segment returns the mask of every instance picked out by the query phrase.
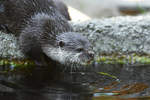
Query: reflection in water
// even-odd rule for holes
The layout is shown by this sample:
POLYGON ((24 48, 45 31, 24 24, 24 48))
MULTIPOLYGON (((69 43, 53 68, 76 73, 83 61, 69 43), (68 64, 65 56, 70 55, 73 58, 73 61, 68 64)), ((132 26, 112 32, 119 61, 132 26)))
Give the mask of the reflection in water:
POLYGON ((41 93, 37 94, 35 93, 31 93, 21 92, 20 90, 20 93, 16 93, 19 95, 11 94, 8 93, 8 94, 3 93, 2 95, 2 92, 0 96, 1 100, 91 100, 91 97, 87 96, 88 95, 84 95, 72 94, 74 93, 70 94, 72 93, 66 94, 68 93, 64 94, 53 93, 45 94, 39 94, 41 93))
POLYGON ((150 90, 149 85, 150 87, 150 67, 148 66, 136 66, 114 65, 108 65, 102 66, 104 65, 101 64, 94 66, 86 69, 86 70, 79 72, 80 71, 70 73, 66 72, 61 73, 59 77, 53 72, 54 75, 52 77, 50 74, 47 70, 43 70, 43 72, 41 69, 33 72, 33 74, 29 77, 16 76, 10 75, 6 76, 4 75, 0 75, 0 100, 13 100, 149 100, 150 90))
POLYGON ((133 98, 129 98, 121 97, 107 96, 102 96, 100 97, 96 97, 91 100, 150 100, 150 97, 145 97, 133 98))
MULTIPOLYGON (((30 86, 24 85, 23 84, 18 88, 10 88, 11 90, 6 90, 6 88, 8 89, 8 87, 3 86, 3 89, 0 90, 1 91, 0 94, 0 100, 91 100, 92 95, 86 92, 82 92, 81 94, 80 89, 77 88, 79 90, 72 90, 76 88, 72 87, 74 88, 69 87, 71 86, 71 85, 67 87, 66 86, 55 83, 54 83, 50 85, 46 84, 42 86, 40 85, 42 84, 37 83, 37 84, 33 82, 33 84, 30 83, 30 86), (74 92, 77 91, 78 91, 78 93, 74 92), (32 85, 35 84, 35 86, 32 85), (3 91, 4 90, 6 91, 3 91)), ((2 88, 2 85, 0 85, 0 88, 2 88)))
POLYGON ((117 77, 120 81, 112 80, 112 82, 110 82, 106 81, 106 76, 107 77, 111 78, 113 77, 106 75, 108 74, 104 75, 101 74, 101 76, 105 77, 104 79, 103 77, 103 82, 99 83, 93 93, 94 93, 93 100, 150 100, 150 96, 149 98, 150 92, 150 66, 131 66, 119 65, 121 66, 115 65, 107 66, 97 65, 97 70, 102 72, 107 73, 110 75, 117 77))
POLYGON ((82 75, 80 74, 82 73, 71 73, 71 74, 66 72, 60 73, 58 73, 53 70, 53 71, 51 74, 48 69, 40 68, 38 68, 34 70, 31 75, 27 76, 22 75, 18 74, 14 75, 8 74, 7 75, 3 74, 0 75, 0 100, 91 100, 92 96, 92 94, 88 91, 88 87, 84 86, 84 85, 82 86, 81 82, 77 82, 76 78, 74 78, 79 76, 78 74, 82 75), (87 87, 87 91, 86 89, 87 87), (54 75, 51 75, 52 74, 54 75))

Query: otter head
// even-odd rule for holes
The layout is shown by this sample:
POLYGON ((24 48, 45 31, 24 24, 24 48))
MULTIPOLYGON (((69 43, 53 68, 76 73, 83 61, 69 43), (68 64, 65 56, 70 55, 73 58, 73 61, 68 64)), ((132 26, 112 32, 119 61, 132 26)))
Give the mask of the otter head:
POLYGON ((46 53, 47 56, 51 58, 51 59, 56 61, 62 64, 71 66, 72 65, 82 65, 86 63, 92 59, 93 59, 93 54, 90 50, 90 45, 91 47, 90 43, 87 38, 77 33, 71 32, 66 32, 68 33, 63 33, 57 36, 55 41, 53 45, 49 44, 46 44, 48 45, 41 47, 43 48, 43 52, 46 53))

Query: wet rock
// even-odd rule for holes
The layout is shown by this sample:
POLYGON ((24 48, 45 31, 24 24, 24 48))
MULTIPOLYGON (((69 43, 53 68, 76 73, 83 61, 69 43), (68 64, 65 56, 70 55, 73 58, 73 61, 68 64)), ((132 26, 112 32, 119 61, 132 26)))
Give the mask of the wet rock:
MULTIPOLYGON (((80 32, 84 35, 88 36, 88 38, 91 42, 93 46, 93 50, 98 54, 105 52, 105 53, 118 52, 122 53, 137 52, 142 52, 148 54, 150 53, 150 45, 149 47, 150 41, 150 16, 146 15, 148 16, 144 16, 130 17, 131 16, 123 17, 116 17, 105 19, 99 19, 91 20, 84 22, 72 23, 75 30, 75 31, 80 32)), ((24 57, 22 53, 20 52, 18 42, 16 37, 11 34, 7 34, 0 32, 0 54, 2 58, 20 58, 24 57)))
MULTIPOLYGON (((80 32, 84 35, 88 37, 88 38, 91 42, 93 46, 93 49, 96 54, 96 55, 100 55, 104 53, 107 54, 117 53, 122 55, 123 54, 135 53, 139 54, 145 54, 149 55, 150 53, 150 45, 149 47, 150 41, 150 16, 148 15, 144 15, 146 16, 129 17, 131 16, 123 17, 117 17, 101 19, 95 19, 83 22, 77 22, 71 23, 73 26, 75 30, 75 31, 80 32)), ((19 46, 17 42, 18 42, 16 37, 11 34, 7 34, 0 32, 0 54, 1 58, 24 58, 24 56, 19 49, 19 46)), ((149 63, 149 58, 148 61, 149 63)))

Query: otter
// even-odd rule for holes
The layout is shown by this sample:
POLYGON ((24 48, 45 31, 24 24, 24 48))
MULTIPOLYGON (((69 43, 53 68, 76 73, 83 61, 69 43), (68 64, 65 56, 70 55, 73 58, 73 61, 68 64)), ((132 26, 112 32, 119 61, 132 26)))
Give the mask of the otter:
POLYGON ((54 0, 54 2, 56 6, 56 9, 57 7, 58 11, 60 11, 60 12, 67 20, 71 20, 71 18, 69 14, 68 9, 65 3, 60 0, 54 0))
MULTIPOLYGON (((71 20, 71 18, 69 14, 68 9, 65 3, 60 0, 54 0, 54 5, 56 8, 64 17, 65 18, 68 20, 71 20)), ((6 33, 12 33, 8 28, 5 22, 4 23, 5 19, 4 13, 5 11, 4 5, 4 1, 7 2, 5 0, 1 0, 0 3, 0 14, 1 20, 0 18, 1 22, 0 20, 1 24, 0 25, 0 30, 6 33), (3 25, 2 23, 3 21, 3 25)))
POLYGON ((56 6, 56 3, 52 0, 4 0, 3 3, 3 7, 4 11, 0 13, 0 24, 5 25, 7 25, 8 29, 13 33, 19 36, 19 43, 21 51, 28 57, 29 57, 35 60, 40 61, 41 59, 40 55, 43 54, 47 56, 50 60, 52 62, 54 61, 63 65, 81 65, 87 62, 93 58, 93 53, 88 51, 90 51, 90 43, 86 37, 81 35, 81 34, 74 32, 73 29, 66 19, 63 14, 62 15, 56 6))

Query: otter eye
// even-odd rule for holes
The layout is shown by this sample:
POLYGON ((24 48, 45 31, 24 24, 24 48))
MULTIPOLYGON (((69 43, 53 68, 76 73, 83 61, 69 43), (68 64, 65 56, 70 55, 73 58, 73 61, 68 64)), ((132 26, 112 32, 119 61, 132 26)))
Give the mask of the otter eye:
POLYGON ((62 41, 60 41, 59 44, 60 47, 62 47, 66 44, 62 41))
POLYGON ((77 51, 80 52, 84 51, 84 49, 82 48, 78 48, 77 51))

